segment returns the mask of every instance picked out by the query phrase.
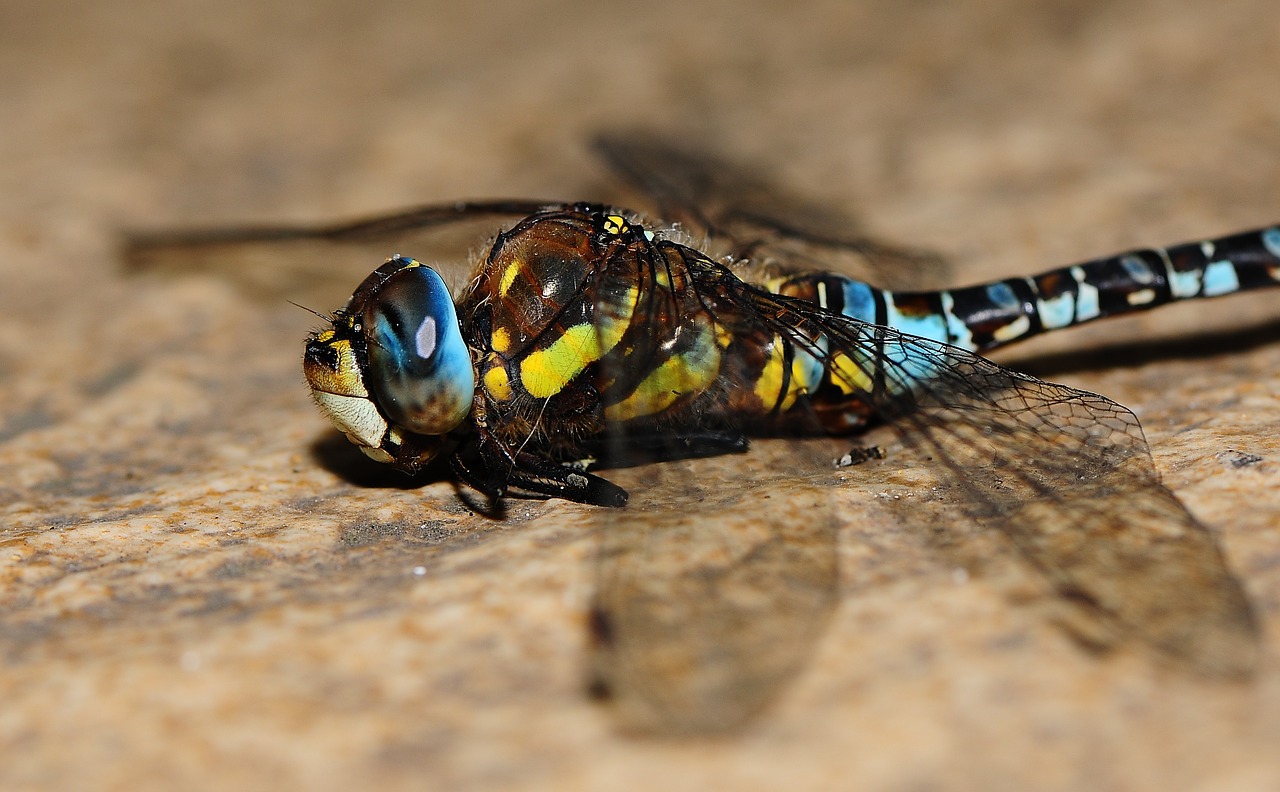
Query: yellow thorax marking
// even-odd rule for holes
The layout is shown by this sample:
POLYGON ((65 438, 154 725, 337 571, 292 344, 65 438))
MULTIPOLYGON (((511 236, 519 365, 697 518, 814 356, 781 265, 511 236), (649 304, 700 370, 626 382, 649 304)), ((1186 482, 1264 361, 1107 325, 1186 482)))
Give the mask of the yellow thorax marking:
POLYGON ((595 313, 596 322, 583 322, 567 329, 552 342, 536 348, 520 361, 520 380, 527 392, 536 398, 546 398, 555 394, 584 371, 586 367, 614 349, 624 336, 633 315, 639 294, 637 286, 631 286, 621 295, 597 306, 595 313))
POLYGON ((493 330, 491 338, 491 345, 493 350, 499 353, 504 354, 509 351, 511 342, 510 335, 505 327, 498 327, 493 330))
POLYGON ((721 350, 717 343, 718 325, 714 329, 705 323, 698 323, 697 334, 691 346, 682 353, 667 359, 642 380, 625 400, 606 408, 605 415, 609 420, 625 421, 662 412, 682 397, 695 395, 707 389, 714 381, 720 370, 721 350))
POLYGON ((604 232, 613 235, 620 235, 626 232, 630 227, 623 216, 616 214, 611 214, 604 218, 603 228, 604 232))
POLYGON ((499 285, 499 295, 505 297, 519 274, 519 272, 524 263, 518 259, 512 262, 504 271, 501 277, 499 285))
POLYGON ((508 401, 512 395, 512 388, 505 368, 501 361, 495 361, 491 368, 484 375, 483 379, 485 387, 490 396, 499 401, 508 401))
POLYGON ((520 377, 525 390, 536 398, 547 398, 557 393, 584 370, 587 366, 601 356, 599 333, 591 323, 584 322, 567 329, 563 334, 547 347, 530 352, 520 363, 520 377))

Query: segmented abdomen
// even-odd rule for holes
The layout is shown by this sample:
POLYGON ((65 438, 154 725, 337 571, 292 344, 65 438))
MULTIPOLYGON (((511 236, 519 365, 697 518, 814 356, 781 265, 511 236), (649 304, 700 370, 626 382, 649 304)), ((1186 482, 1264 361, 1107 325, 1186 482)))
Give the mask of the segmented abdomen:
POLYGON ((1069 327, 1105 317, 1153 308, 1177 300, 1213 297, 1280 284, 1280 227, 1270 228, 1166 248, 1136 250, 1048 271, 1037 276, 1009 279, 954 290, 893 293, 829 273, 802 274, 767 284, 771 291, 801 297, 848 316, 974 351, 986 350, 1047 331, 1069 327))
MULTIPOLYGON (((1136 250, 1053 270, 1035 276, 1009 279, 953 290, 893 293, 833 273, 802 273, 763 283, 769 291, 815 303, 832 312, 971 351, 984 351, 1044 332, 1069 327, 1101 318, 1153 308, 1177 300, 1213 297, 1280 284, 1280 228, 1272 227, 1207 241, 1189 243, 1163 249, 1136 250)), ((937 363, 925 355, 898 360, 886 377, 876 339, 869 333, 857 349, 832 349, 826 338, 816 344, 826 358, 822 363, 784 339, 776 339, 773 351, 755 379, 755 390, 767 412, 784 413, 800 403, 810 410, 814 403, 828 412, 828 428, 853 427, 861 420, 863 395, 874 384, 891 392, 909 389, 912 378, 930 378, 937 363), (841 405, 853 413, 835 420, 830 408, 841 405)))

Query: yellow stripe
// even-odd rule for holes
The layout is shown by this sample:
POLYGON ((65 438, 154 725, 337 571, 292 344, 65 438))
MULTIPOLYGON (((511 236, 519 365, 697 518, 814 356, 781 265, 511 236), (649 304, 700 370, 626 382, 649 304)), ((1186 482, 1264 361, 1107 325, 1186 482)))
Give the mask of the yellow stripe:
POLYGON ((493 330, 491 337, 491 348, 495 351, 504 354, 508 352, 510 348, 510 336, 505 327, 498 327, 493 330))
POLYGON ((868 392, 872 390, 872 382, 864 367, 843 353, 834 355, 831 360, 832 378, 836 385, 847 395, 857 392, 868 392))
POLYGON ((614 421, 627 421, 646 415, 658 413, 668 408, 685 392, 681 382, 682 361, 678 358, 671 358, 656 369, 640 383, 627 399, 606 408, 605 413, 606 419, 614 421))
POLYGON ((499 285, 499 295, 505 297, 519 273, 523 263, 518 259, 511 263, 503 273, 499 285))
POLYGON ((483 380, 487 393, 497 401, 508 401, 512 395, 512 388, 504 366, 498 360, 484 375, 483 380))
POLYGON ((521 381, 526 391, 536 398, 546 398, 555 394, 580 374, 591 363, 600 358, 599 335, 596 328, 589 323, 582 323, 569 328, 547 348, 534 350, 520 362, 521 381))
POLYGON ((669 358, 646 377, 627 398, 605 409, 605 415, 608 420, 626 421, 663 412, 683 396, 696 394, 711 386, 719 372, 721 354, 716 342, 716 333, 706 324, 698 324, 698 335, 691 341, 691 347, 681 354, 669 358))
POLYGON ((766 411, 772 410, 780 399, 785 395, 781 392, 783 384, 784 360, 784 344, 775 336, 770 349, 769 355, 754 388, 754 392, 763 405, 766 411))
POLYGON ((602 354, 608 354, 620 341, 631 321, 638 298, 638 288, 632 285, 617 301, 603 302, 597 306, 595 311, 596 325, 602 348, 602 354))
POLYGON ((781 337, 775 337, 769 356, 753 390, 766 410, 778 409, 782 411, 789 410, 801 395, 810 391, 819 385, 819 381, 811 381, 814 376, 821 377, 822 367, 812 357, 802 350, 793 350, 793 356, 790 367, 790 376, 786 384, 786 392, 782 393, 785 352, 785 346, 781 337))
POLYGON ((631 320, 639 290, 632 286, 616 300, 598 305, 595 310, 596 323, 584 322, 567 329, 552 343, 531 352, 520 361, 520 378, 525 390, 536 398, 547 398, 557 393, 584 371, 586 367, 612 350, 621 340, 631 320))

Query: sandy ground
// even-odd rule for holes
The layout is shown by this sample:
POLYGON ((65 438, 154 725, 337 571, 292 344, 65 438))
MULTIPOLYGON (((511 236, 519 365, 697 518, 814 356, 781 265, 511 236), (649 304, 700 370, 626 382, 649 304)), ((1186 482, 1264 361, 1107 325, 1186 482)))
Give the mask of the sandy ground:
MULTIPOLYGON (((857 215, 876 235, 945 252, 959 281, 1029 272, 1139 244, 1166 244, 1275 222, 1280 216, 1280 31, 1272 2, 912 2, 701 4, 231 2, 10 3, 0 9, 0 641, 0 789, 569 789, 838 788, 900 790, 1271 790, 1280 787, 1280 654, 1267 642, 1256 679, 1239 685, 1195 679, 1128 647, 1102 656, 1081 649, 999 574, 966 569, 876 505, 875 485, 850 481, 844 499, 869 504, 838 525, 842 596, 800 675, 746 731, 727 739, 636 740, 586 691, 586 613, 594 582, 596 510, 560 502, 514 504, 503 521, 470 514, 448 480, 404 483, 358 462, 310 407, 298 366, 302 339, 318 320, 284 301, 335 308, 373 264, 295 259, 278 295, 219 274, 126 276, 116 250, 121 229, 323 219, 470 196, 609 197, 617 190, 584 147, 596 129, 642 127, 765 165, 791 188, 857 215)), ((1280 314, 1267 293, 1175 308, 1045 339, 1004 360, 1117 399, 1140 414, 1165 481, 1218 535, 1273 641, 1280 630, 1280 314)))

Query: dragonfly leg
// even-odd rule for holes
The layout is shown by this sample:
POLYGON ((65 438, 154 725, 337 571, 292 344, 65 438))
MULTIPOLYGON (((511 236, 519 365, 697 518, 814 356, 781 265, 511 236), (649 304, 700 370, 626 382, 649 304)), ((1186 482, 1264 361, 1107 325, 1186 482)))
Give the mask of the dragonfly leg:
POLYGON ((747 452, 750 440, 742 433, 729 430, 702 429, 682 432, 675 434, 665 434, 659 431, 634 433, 627 433, 610 444, 602 456, 605 466, 619 467, 683 459, 694 459, 747 452))
POLYGON ((462 480, 488 497, 496 499, 505 496, 542 499, 556 497, 590 505, 616 507, 624 506, 629 498, 626 491, 603 478, 586 472, 576 467, 561 464, 522 450, 514 450, 489 433, 481 433, 473 442, 464 444, 451 459, 452 468, 462 480))

